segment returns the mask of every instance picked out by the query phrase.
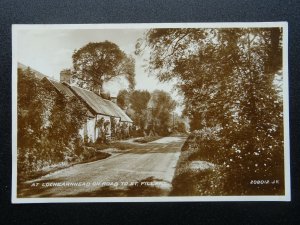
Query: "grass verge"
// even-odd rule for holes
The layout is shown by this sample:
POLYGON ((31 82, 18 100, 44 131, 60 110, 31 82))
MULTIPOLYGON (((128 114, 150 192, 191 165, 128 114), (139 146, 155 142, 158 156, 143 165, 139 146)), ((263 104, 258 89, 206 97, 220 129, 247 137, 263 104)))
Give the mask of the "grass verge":
POLYGON ((161 136, 147 136, 134 140, 134 142, 141 143, 146 143, 151 142, 157 140, 161 138, 161 136))

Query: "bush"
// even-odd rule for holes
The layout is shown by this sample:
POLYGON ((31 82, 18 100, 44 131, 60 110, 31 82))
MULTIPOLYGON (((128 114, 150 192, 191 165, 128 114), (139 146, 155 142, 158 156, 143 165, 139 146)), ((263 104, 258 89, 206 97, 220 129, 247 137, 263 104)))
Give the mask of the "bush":
POLYGON ((79 163, 83 163, 95 161, 107 158, 110 156, 111 156, 111 154, 104 152, 99 151, 92 147, 84 147, 84 151, 82 155, 81 156, 81 161, 80 159, 79 163))
POLYGON ((112 143, 111 146, 112 148, 116 148, 120 150, 127 150, 135 148, 136 146, 133 144, 121 142, 114 142, 116 143, 112 143))
POLYGON ((201 171, 186 171, 176 176, 172 182, 173 188, 170 195, 185 196, 191 196, 214 195, 224 195, 222 185, 222 177, 218 171, 210 169, 208 169, 201 171))
POLYGON ((86 113, 82 104, 77 98, 70 98, 60 94, 50 88, 48 83, 35 78, 34 73, 28 68, 26 71, 18 70, 18 174, 23 174, 25 179, 33 173, 39 172, 42 168, 64 162, 69 163, 78 160, 83 153, 84 155, 83 142, 78 135, 78 131, 86 119, 86 113))
MULTIPOLYGON (((284 176, 283 174, 284 168, 280 149, 274 151, 273 155, 258 155, 255 161, 253 155, 242 154, 242 150, 237 149, 234 144, 231 148, 227 141, 219 138, 219 134, 217 129, 207 129, 193 132, 188 138, 182 148, 182 152, 178 164, 173 182, 173 190, 172 194, 177 195, 262 195, 284 194, 284 176), (208 171, 190 171, 186 169, 187 165, 192 162, 199 161, 207 161, 218 165, 217 169, 208 171), (278 184, 272 185, 251 185, 251 180, 263 180, 271 182, 275 180, 283 181, 278 184), (259 167, 267 158, 271 159, 272 166, 263 166, 259 167)), ((251 152, 254 150, 244 150, 244 152, 251 152)))
POLYGON ((134 140, 134 142, 142 143, 146 143, 151 142, 157 140, 161 138, 160 136, 148 136, 144 137, 134 140))
POLYGON ((82 149, 84 149, 81 155, 79 156, 82 157, 82 160, 86 160, 94 157, 96 153, 96 150, 92 147, 86 147, 86 146, 82 149))

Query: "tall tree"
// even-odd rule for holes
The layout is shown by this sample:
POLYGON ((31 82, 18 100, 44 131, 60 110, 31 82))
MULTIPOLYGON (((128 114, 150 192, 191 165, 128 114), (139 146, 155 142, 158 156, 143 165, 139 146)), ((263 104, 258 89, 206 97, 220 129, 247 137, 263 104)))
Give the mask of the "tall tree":
POLYGON ((151 97, 150 93, 148 91, 144 90, 134 90, 130 95, 129 104, 130 102, 130 108, 134 111, 133 118, 134 124, 138 126, 143 132, 146 127, 147 123, 148 107, 148 103, 151 97))
POLYGON ((219 146, 214 150, 219 152, 219 163, 226 167, 230 180, 229 185, 235 184, 231 190, 247 193, 251 190, 243 189, 251 177, 265 178, 270 177, 283 177, 283 134, 282 99, 274 84, 275 76, 279 75, 282 68, 282 32, 280 28, 252 28, 218 29, 153 29, 148 31, 143 39, 137 45, 137 54, 145 48, 150 48, 151 52, 148 69, 162 81, 167 81, 176 77, 178 81, 178 87, 185 97, 185 112, 193 120, 197 119, 194 123, 196 130, 205 127, 219 127, 219 146))
POLYGON ((135 63, 133 58, 128 56, 115 44, 106 40, 105 42, 89 43, 78 50, 75 51, 72 57, 73 61, 74 72, 73 76, 79 80, 80 85, 90 89, 94 91, 99 91, 102 87, 105 82, 110 80, 115 77, 120 76, 124 76, 129 82, 130 88, 134 88, 135 84, 135 70, 134 65, 135 63))
POLYGON ((151 110, 151 123, 153 127, 153 131, 161 135, 164 135, 168 134, 168 127, 169 129, 172 125, 173 111, 175 109, 176 103, 167 92, 156 90, 151 94, 151 98, 148 104, 151 110))

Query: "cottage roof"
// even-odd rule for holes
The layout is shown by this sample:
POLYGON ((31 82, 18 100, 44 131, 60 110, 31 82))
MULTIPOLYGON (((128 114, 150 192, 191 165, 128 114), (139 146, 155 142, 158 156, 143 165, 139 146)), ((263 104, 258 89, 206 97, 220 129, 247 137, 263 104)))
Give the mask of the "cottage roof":
POLYGON ((49 82, 61 93, 69 97, 73 97, 75 96, 73 92, 66 86, 59 82, 52 80, 48 79, 49 82))
POLYGON ((104 100, 107 101, 114 110, 115 112, 118 116, 119 117, 121 118, 121 121, 132 122, 133 122, 129 116, 116 104, 113 102, 108 100, 104 100))
MULTIPOLYGON (((52 84, 53 87, 60 93, 68 97, 76 97, 72 91, 65 85, 59 82, 49 79, 45 77, 45 78, 42 79, 42 81, 48 81, 48 83, 52 84)), ((90 117, 95 117, 91 111, 87 108, 86 107, 87 111, 87 116, 90 117)))
POLYGON ((106 100, 102 98, 98 95, 93 92, 74 86, 70 86, 70 87, 82 100, 88 104, 90 108, 92 108, 95 113, 105 115, 121 118, 121 121, 128 122, 133 122, 126 114, 121 108, 114 103, 108 100, 106 100))

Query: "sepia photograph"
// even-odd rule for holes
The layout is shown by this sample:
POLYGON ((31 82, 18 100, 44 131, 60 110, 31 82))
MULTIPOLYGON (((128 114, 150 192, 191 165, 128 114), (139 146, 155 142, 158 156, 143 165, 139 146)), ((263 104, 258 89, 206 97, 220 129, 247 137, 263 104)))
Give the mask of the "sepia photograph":
POLYGON ((267 23, 196 23, 41 25, 12 25, 12 177, 12 203, 77 202, 145 202, 186 201, 290 201, 289 124, 288 85, 288 27, 286 22, 271 22, 267 23))

